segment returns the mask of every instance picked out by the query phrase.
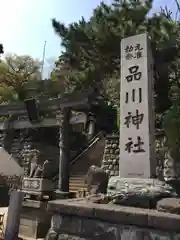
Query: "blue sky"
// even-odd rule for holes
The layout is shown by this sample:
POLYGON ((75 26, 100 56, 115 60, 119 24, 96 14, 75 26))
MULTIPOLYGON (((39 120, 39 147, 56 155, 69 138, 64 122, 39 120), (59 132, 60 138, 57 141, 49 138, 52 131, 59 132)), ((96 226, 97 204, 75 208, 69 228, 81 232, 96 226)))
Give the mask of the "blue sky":
MULTIPOLYGON (((52 66, 53 61, 59 56, 61 50, 60 43, 60 38, 57 37, 54 32, 51 25, 51 19, 55 18, 67 24, 79 20, 83 15, 87 20, 91 15, 93 9, 102 1, 98 0, 15 0, 1 0, 0 23, 0 41, 4 46, 5 53, 28 54, 35 58, 42 59, 44 42, 47 41, 46 48, 46 54, 44 71, 47 76, 52 66)), ((176 8, 175 1, 173 0, 154 0, 154 6, 153 11, 158 11, 160 7, 167 5, 173 12, 176 8)), ((112 1, 110 0, 106 0, 103 2, 109 3, 112 1)))

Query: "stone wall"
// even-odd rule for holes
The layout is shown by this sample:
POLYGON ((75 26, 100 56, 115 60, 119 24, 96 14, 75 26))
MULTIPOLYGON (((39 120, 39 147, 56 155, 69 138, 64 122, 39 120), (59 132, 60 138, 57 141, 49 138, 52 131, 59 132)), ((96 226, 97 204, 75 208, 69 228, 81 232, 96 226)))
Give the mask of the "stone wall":
POLYGON ((107 137, 106 135, 105 146, 103 159, 101 168, 102 167, 109 175, 110 176, 118 176, 119 174, 119 135, 108 135, 107 137))
MULTIPOLYGON (((118 176, 119 174, 119 154, 120 150, 119 145, 119 135, 117 134, 113 135, 110 135, 106 136, 105 146, 102 164, 101 167, 108 173, 110 177, 113 176, 118 176)), ((163 178, 164 162, 164 158, 165 152, 162 150, 164 146, 164 133, 162 132, 158 133, 156 133, 156 155, 158 167, 157 168, 157 174, 158 178, 162 180, 164 177, 163 178)), ((168 164, 171 165, 171 163, 168 164)), ((170 173, 170 171, 167 172, 170 173)))
POLYGON ((21 150, 23 147, 24 143, 24 139, 23 134, 22 135, 20 131, 16 132, 18 131, 14 132, 13 136, 11 137, 13 138, 11 142, 11 145, 9 151, 17 161, 21 166, 22 164, 22 155, 21 150))
POLYGON ((7 151, 11 154, 12 154, 16 161, 21 165, 23 165, 23 149, 24 149, 26 145, 32 145, 32 139, 26 138, 25 131, 23 130, 11 130, 7 131, 1 130, 0 133, 0 147, 4 147, 6 151, 7 151))
MULTIPOLYGON (((127 207, 113 205, 97 204, 85 201, 86 200, 74 200, 58 200, 49 202, 48 210, 52 212, 53 214, 50 232, 57 236, 53 240, 59 239, 88 240, 93 240, 97 239, 102 240, 173 240, 180 240, 180 217, 179 215, 163 213, 153 210, 149 210, 127 207)), ((48 234, 47 240, 51 239, 52 235, 48 234)))
POLYGON ((0 147, 4 147, 7 152, 9 152, 20 165, 20 166, 24 168, 25 172, 25 176, 28 172, 29 168, 29 154, 33 149, 37 148, 41 153, 41 160, 43 161, 47 159, 49 160, 58 161, 59 157, 59 147, 54 145, 54 146, 45 144, 34 140, 31 132, 27 132, 29 131, 25 129, 14 130, 12 129, 7 131, 1 130, 0 133, 0 147))
MULTIPOLYGON (((7 207, 9 202, 9 194, 8 196, 9 189, 4 179, 5 178, 0 177, 0 207, 7 207)), ((4 147, 5 139, 7 135, 8 134, 4 131, 0 130, 0 147, 4 147)))
MULTIPOLYGON (((37 149, 41 152, 39 161, 41 165, 46 160, 52 161, 55 171, 57 172, 59 161, 59 130, 54 127, 50 128, 26 129, 10 129, 6 131, 1 129, 0 134, 0 146, 4 147, 6 151, 12 154, 13 158, 19 163, 21 167, 23 167, 25 171, 25 175, 27 175, 29 171, 29 158, 30 154, 33 149, 37 149)), ((86 143, 83 137, 79 134, 75 132, 72 136, 71 140, 73 140, 71 144, 72 144, 74 148, 70 153, 72 158, 75 156, 80 149, 80 146, 86 147, 86 143), (79 143, 74 146, 73 144, 77 142, 79 143)))
POLYGON ((0 147, 4 147, 4 141, 6 136, 6 132, 1 130, 0 131, 0 147))

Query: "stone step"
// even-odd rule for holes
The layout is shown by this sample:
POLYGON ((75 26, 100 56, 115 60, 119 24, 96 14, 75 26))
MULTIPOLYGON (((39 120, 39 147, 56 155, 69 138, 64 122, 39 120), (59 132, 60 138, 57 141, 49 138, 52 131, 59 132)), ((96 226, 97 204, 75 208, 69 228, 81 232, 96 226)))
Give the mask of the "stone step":
POLYGON ((72 192, 76 192, 85 190, 86 192, 87 190, 87 188, 83 187, 69 187, 69 191, 72 192))
POLYGON ((87 187, 87 185, 83 183, 77 183, 79 184, 75 183, 70 183, 69 186, 72 187, 70 186, 75 187, 73 186, 78 187, 87 187))
POLYGON ((86 185, 85 181, 81 180, 83 179, 75 180, 71 180, 70 178, 69 184, 72 185, 76 184, 77 185, 86 185))
POLYGON ((84 175, 83 177, 79 177, 77 178, 73 177, 72 179, 70 176, 70 181, 84 181, 85 179, 84 175))
POLYGON ((69 177, 71 178, 69 179, 73 180, 77 180, 81 179, 81 180, 85 179, 85 175, 73 175, 69 177))
POLYGON ((69 184, 69 187, 73 187, 74 189, 74 187, 79 188, 87 188, 87 185, 81 183, 77 184, 76 183, 72 184, 73 183, 69 184))
POLYGON ((74 186, 72 187, 73 186, 69 187, 69 190, 72 192, 78 192, 83 190, 87 190, 87 187, 79 186, 74 186))
POLYGON ((87 186, 84 181, 85 179, 85 174, 83 173, 78 173, 78 174, 70 176, 69 184, 69 188, 71 192, 76 192, 85 190, 85 191, 87 190, 87 186))
POLYGON ((70 182, 69 185, 70 186, 74 187, 75 186, 79 188, 80 187, 86 187, 87 185, 83 182, 70 182))
POLYGON ((73 185, 75 186, 69 186, 70 191, 73 192, 77 192, 83 189, 83 190, 87 190, 87 187, 82 185, 83 186, 79 185, 80 186, 73 185))
POLYGON ((86 175, 88 173, 84 172, 72 172, 70 176, 71 177, 76 177, 74 178, 78 177, 81 177, 86 175))

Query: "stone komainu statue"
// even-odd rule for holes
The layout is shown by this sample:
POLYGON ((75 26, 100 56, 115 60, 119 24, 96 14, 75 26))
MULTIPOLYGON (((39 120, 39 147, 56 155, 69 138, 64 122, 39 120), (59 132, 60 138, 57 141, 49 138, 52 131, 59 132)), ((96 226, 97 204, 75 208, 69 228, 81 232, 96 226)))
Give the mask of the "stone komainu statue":
POLYGON ((34 149, 33 149, 29 155, 30 163, 30 172, 29 177, 31 178, 35 176, 36 174, 37 176, 38 159, 39 161, 40 152, 38 150, 34 149))
POLYGON ((30 158, 30 172, 29 177, 32 178, 42 178, 51 179, 52 177, 52 171, 53 165, 51 161, 47 160, 46 160, 41 164, 39 163, 40 157, 40 151, 39 151, 35 149, 31 151, 30 158))
POLYGON ((85 181, 87 185, 88 194, 90 195, 94 194, 103 193, 105 194, 107 191, 108 180, 108 176, 106 172, 102 169, 101 168, 94 165, 90 166, 88 171, 86 175, 85 181))

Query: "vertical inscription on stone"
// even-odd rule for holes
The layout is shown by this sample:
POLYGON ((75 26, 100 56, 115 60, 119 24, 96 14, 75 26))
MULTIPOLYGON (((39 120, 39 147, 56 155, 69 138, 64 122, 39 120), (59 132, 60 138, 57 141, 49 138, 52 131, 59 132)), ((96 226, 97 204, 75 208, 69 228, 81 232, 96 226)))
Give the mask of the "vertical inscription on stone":
POLYGON ((148 178, 154 176, 156 171, 154 140, 154 104, 153 102, 154 96, 153 84, 154 86, 153 75, 153 61, 147 33, 142 34, 127 38, 122 40, 121 45, 121 82, 120 105, 120 159, 119 168, 121 177, 135 177, 148 178))

